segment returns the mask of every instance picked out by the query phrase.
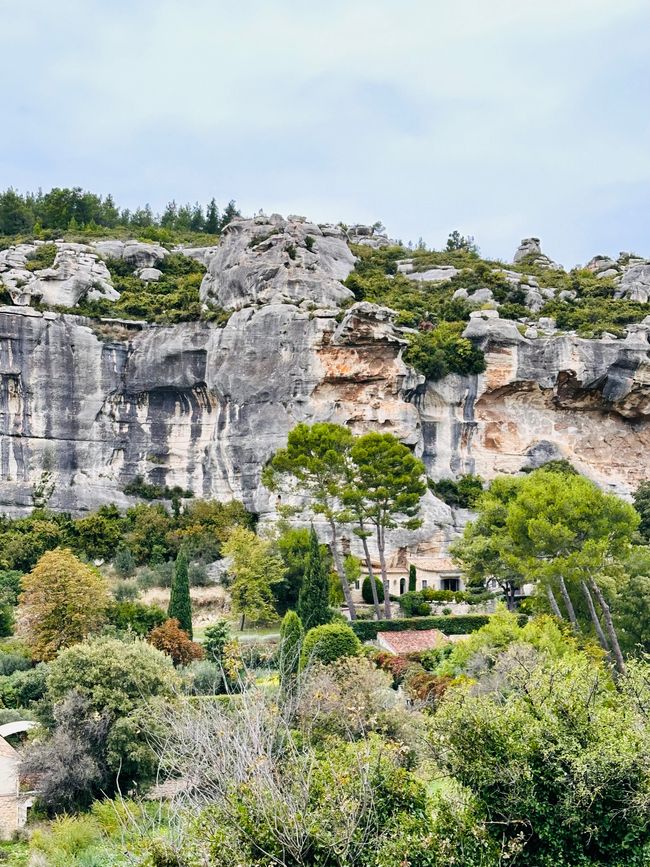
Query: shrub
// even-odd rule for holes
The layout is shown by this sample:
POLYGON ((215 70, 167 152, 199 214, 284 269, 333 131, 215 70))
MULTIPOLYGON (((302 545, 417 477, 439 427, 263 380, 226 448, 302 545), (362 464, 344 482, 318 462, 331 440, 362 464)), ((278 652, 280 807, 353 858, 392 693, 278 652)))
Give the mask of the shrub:
POLYGON ((136 564, 132 553, 129 548, 123 545, 120 545, 116 553, 114 561, 114 567, 116 572, 119 577, 124 578, 130 577, 134 574, 136 564))
POLYGON ((230 640, 230 627, 229 623, 226 619, 222 618, 205 628, 204 633, 203 646, 207 659, 217 663, 221 665, 225 646, 230 640))
POLYGON ((22 590, 22 572, 15 570, 0 570, 0 599, 1 599, 12 605, 16 605, 20 594, 22 590))
POLYGON ((451 323, 443 322, 434 328, 410 337, 410 343, 404 353, 404 361, 418 370, 429 379, 434 381, 442 378, 449 373, 468 374, 477 374, 485 371, 485 358, 482 351, 473 345, 469 339, 462 337, 464 323, 451 323))
POLYGON ((7 676, 12 674, 16 671, 25 671, 31 669, 31 663, 29 659, 22 654, 9 652, 10 653, 0 653, 0 676, 7 676))
POLYGON ((306 633, 302 648, 301 661, 303 666, 313 661, 319 661, 327 664, 346 656, 356 656, 360 649, 360 642, 350 626, 340 623, 330 623, 313 628, 306 633))
POLYGON ((426 601, 423 591, 410 591, 399 597, 400 607, 405 617, 422 616, 426 616, 430 614, 430 606, 426 601))
POLYGON ((207 586, 211 584, 211 582, 206 568, 204 564, 195 562, 189 564, 188 570, 189 584, 191 587, 202 586, 207 586))
POLYGON ((30 848, 34 851, 42 854, 47 859, 47 863, 58 867, 79 863, 76 857, 98 845, 101 841, 101 830, 95 819, 89 815, 77 816, 62 815, 56 818, 47 827, 35 829, 30 841, 30 848))
POLYGON ((29 271, 35 271, 52 267, 56 258, 57 250, 55 243, 45 243, 38 246, 27 258, 25 264, 25 268, 29 271))
POLYGON ((259 640, 261 641, 249 641, 243 642, 240 649, 242 662, 247 669, 251 669, 276 667, 277 663, 278 650, 278 646, 277 642, 259 640))
POLYGON ((176 666, 184 666, 195 660, 202 659, 205 655, 202 647, 190 639, 186 632, 181 629, 178 620, 174 618, 169 618, 162 624, 151 631, 147 639, 151 645, 171 657, 176 666))
POLYGON ((489 623, 490 615, 477 615, 473 614, 460 616, 401 618, 377 621, 355 621, 351 623, 351 628, 361 641, 375 640, 378 632, 387 631, 420 630, 437 629, 449 635, 454 634, 466 634, 474 632, 489 623))
POLYGON ((113 587, 113 597, 119 602, 124 601, 134 601, 138 596, 140 592, 140 587, 137 580, 122 580, 113 587))
MULTIPOLYGON (((368 604, 373 604, 372 586, 370 576, 366 576, 362 583, 362 599, 368 604)), ((374 578, 377 591, 377 595, 379 603, 384 602, 384 594, 383 583, 376 577, 374 578)))
POLYGON ((223 680, 221 666, 206 659, 192 661, 183 671, 183 675, 185 682, 187 691, 193 695, 215 695, 220 692, 223 680))
POLYGON ((452 507, 471 509, 475 505, 479 497, 483 492, 483 484, 480 476, 467 474, 460 477, 457 481, 450 479, 442 479, 438 481, 428 480, 428 485, 433 494, 452 507))
POLYGON ((26 670, 16 670, 10 675, 0 677, 0 702, 7 708, 13 708, 26 707, 40 700, 45 694, 49 669, 46 664, 42 663, 33 668, 26 670))
POLYGON ((428 703, 436 702, 440 700, 453 680, 447 676, 438 676, 426 670, 421 666, 413 663, 410 668, 406 671, 404 679, 404 687, 407 694, 411 699, 428 703))
POLYGON ((141 475, 138 475, 124 486, 123 491, 125 494, 138 497, 145 500, 192 498, 194 493, 188 489, 183 489, 179 486, 170 487, 153 483, 147 483, 141 475))
POLYGON ((178 681, 170 659, 143 640, 123 641, 115 638, 97 638, 64 650, 50 665, 48 683, 48 695, 54 702, 61 700, 73 689, 88 698, 94 710, 107 710, 115 714, 127 714, 150 696, 161 695, 170 696, 178 681))
POLYGON ((130 631, 143 638, 153 629, 165 622, 167 616, 163 610, 157 606, 127 600, 125 601, 117 601, 109 606, 107 613, 109 623, 121 631, 130 631))
POLYGON ((291 689, 299 668, 302 645, 304 638, 304 632, 302 623, 295 611, 288 611, 283 619, 281 627, 279 652, 278 657, 278 666, 280 674, 280 681, 282 689, 286 692, 291 689))

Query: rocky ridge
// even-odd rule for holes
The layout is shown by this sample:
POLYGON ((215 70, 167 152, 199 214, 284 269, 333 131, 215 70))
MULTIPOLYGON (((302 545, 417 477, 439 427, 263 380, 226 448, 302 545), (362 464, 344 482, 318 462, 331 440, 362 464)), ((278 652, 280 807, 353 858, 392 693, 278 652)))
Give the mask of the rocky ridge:
MULTIPOLYGON (((642 456, 650 445, 650 320, 628 327, 625 340, 585 339, 549 328, 526 329, 492 309, 475 310, 464 332, 486 352, 487 370, 481 375, 452 375, 431 383, 402 361, 408 332, 396 326, 394 311, 370 302, 351 303, 351 292, 340 283, 355 264, 344 229, 274 216, 234 221, 216 249, 182 252, 202 258, 208 268, 201 290, 202 299, 233 311, 225 325, 196 321, 170 326, 103 321, 38 310, 15 303, 0 310, 0 510, 18 514, 30 509, 32 488, 44 470, 52 472, 56 483, 52 506, 79 512, 109 501, 124 506, 132 502, 121 489, 138 474, 155 483, 192 489, 197 496, 242 499, 248 507, 268 516, 276 501, 260 483, 261 468, 298 421, 328 420, 348 425, 356 432, 372 429, 392 432, 422 456, 432 479, 474 471, 487 479, 563 456, 605 487, 628 495, 647 473, 642 456)), ((68 252, 98 269, 103 256, 126 259, 135 270, 154 268, 167 251, 110 240, 69 249, 57 242, 57 258, 68 252)), ((424 525, 407 543, 425 553, 454 531, 454 516, 444 504, 427 493, 424 525)), ((13 249, 5 258, 2 281, 27 253, 13 249)), ((65 282, 27 271, 37 282, 65 282)))

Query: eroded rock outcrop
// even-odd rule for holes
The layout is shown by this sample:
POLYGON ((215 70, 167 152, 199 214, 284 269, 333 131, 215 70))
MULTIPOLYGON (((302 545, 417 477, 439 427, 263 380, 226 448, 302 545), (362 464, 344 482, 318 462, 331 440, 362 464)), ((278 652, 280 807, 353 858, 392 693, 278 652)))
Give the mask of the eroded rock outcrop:
POLYGON ((513 257, 514 264, 523 263, 528 263, 543 268, 556 270, 561 267, 541 251, 541 243, 539 238, 531 237, 522 240, 518 248, 513 257))
POLYGON ((0 252, 0 282, 10 295, 13 303, 19 305, 30 305, 34 300, 49 306, 74 306, 82 299, 94 300, 100 298, 116 299, 120 296, 113 287, 110 273, 98 254, 89 245, 60 242, 55 243, 56 252, 51 266, 34 270, 28 268, 31 259, 43 246, 43 241, 14 245, 0 252))
MULTIPOLYGON (((487 479, 563 456, 604 486, 628 495, 648 473, 643 457, 650 446, 650 321, 629 326, 627 339, 583 340, 574 335, 555 333, 553 320, 540 319, 534 327, 506 319, 490 308, 472 312, 465 334, 484 348, 488 367, 484 374, 428 382, 403 362, 406 333, 395 325, 394 311, 368 302, 355 303, 342 282, 355 263, 343 227, 314 225, 300 218, 260 217, 232 222, 219 246, 198 254, 209 268, 202 285, 203 302, 233 311, 224 327, 206 321, 160 326, 38 312, 27 306, 0 307, 0 510, 16 514, 30 510, 32 489, 45 469, 52 472, 56 483, 52 506, 78 512, 109 502, 129 504, 122 488, 138 474, 155 483, 190 488, 197 496, 240 499, 261 515, 273 513, 277 501, 260 483, 262 467, 299 421, 331 420, 361 432, 372 429, 392 432, 422 456, 433 479, 473 471, 487 479)), ((166 256, 156 246, 111 241, 57 248, 57 257, 70 253, 78 264, 87 255, 90 271, 102 264, 100 256, 123 258, 143 276, 166 256)), ((454 532, 454 516, 446 506, 427 493, 423 527, 414 535, 392 538, 393 546, 408 544, 424 551, 454 532)), ((506 278, 545 298, 536 278, 503 269, 506 278)), ((3 278, 18 262, 23 250, 5 251, 3 278)), ((480 294, 472 300, 489 305, 489 297, 480 294)))
POLYGON ((355 260, 348 246, 346 233, 339 226, 319 226, 298 217, 285 219, 278 215, 233 220, 226 228, 221 243, 209 261, 208 270, 201 288, 201 301, 213 303, 226 310, 239 309, 245 306, 288 303, 308 308, 322 308, 337 307, 353 298, 352 292, 341 283, 353 269, 355 260))
POLYGON ((85 244, 58 240, 53 242, 36 241, 11 246, 0 252, 0 284, 7 290, 13 303, 20 306, 31 305, 35 302, 52 307, 60 306, 71 307, 77 306, 81 301, 102 299, 116 300, 120 297, 113 285, 111 276, 104 259, 123 259, 143 281, 159 279, 162 273, 154 267, 168 255, 168 250, 157 244, 137 241, 105 240, 85 244), (51 266, 33 269, 39 254, 48 247, 53 249, 54 255, 51 266))

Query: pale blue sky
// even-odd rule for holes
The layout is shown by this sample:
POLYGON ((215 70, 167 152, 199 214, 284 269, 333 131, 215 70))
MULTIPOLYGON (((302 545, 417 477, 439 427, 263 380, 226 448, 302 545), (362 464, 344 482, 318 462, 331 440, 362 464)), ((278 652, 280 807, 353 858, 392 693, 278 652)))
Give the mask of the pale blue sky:
POLYGON ((0 185, 26 189, 79 185, 97 192, 111 192, 123 207, 149 202, 157 210, 170 198, 182 201, 235 198, 243 210, 304 214, 319 221, 384 222, 394 237, 442 246, 451 228, 474 234, 484 254, 509 258, 523 236, 540 235, 544 250, 568 267, 597 253, 633 249, 650 257, 650 2, 643 0, 335 0, 307 3, 296 0, 57 0, 0 0, 0 71, 1 79, 0 185))

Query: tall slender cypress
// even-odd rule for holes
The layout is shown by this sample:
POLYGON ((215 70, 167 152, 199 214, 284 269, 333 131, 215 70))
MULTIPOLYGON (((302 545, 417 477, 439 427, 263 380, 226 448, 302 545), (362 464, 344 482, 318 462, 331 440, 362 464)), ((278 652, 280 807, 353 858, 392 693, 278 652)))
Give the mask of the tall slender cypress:
POLYGON ((304 633, 303 627, 299 617, 296 612, 289 610, 282 621, 280 633, 279 666, 280 683, 282 691, 285 696, 290 695, 295 684, 298 673, 304 633))
POLYGON ((410 564, 409 568, 408 587, 409 592, 416 591, 417 575, 416 568, 414 564, 410 564))
POLYGON ((169 618, 176 618, 179 622, 180 628, 184 630, 191 639, 193 637, 192 624, 192 611, 189 587, 188 564, 188 557, 182 548, 176 557, 174 576, 172 580, 168 614, 169 618))
POLYGON ((310 536, 310 547, 304 576, 298 599, 297 612, 305 630, 331 622, 331 612, 329 606, 329 581, 324 566, 317 535, 312 525, 310 536))

